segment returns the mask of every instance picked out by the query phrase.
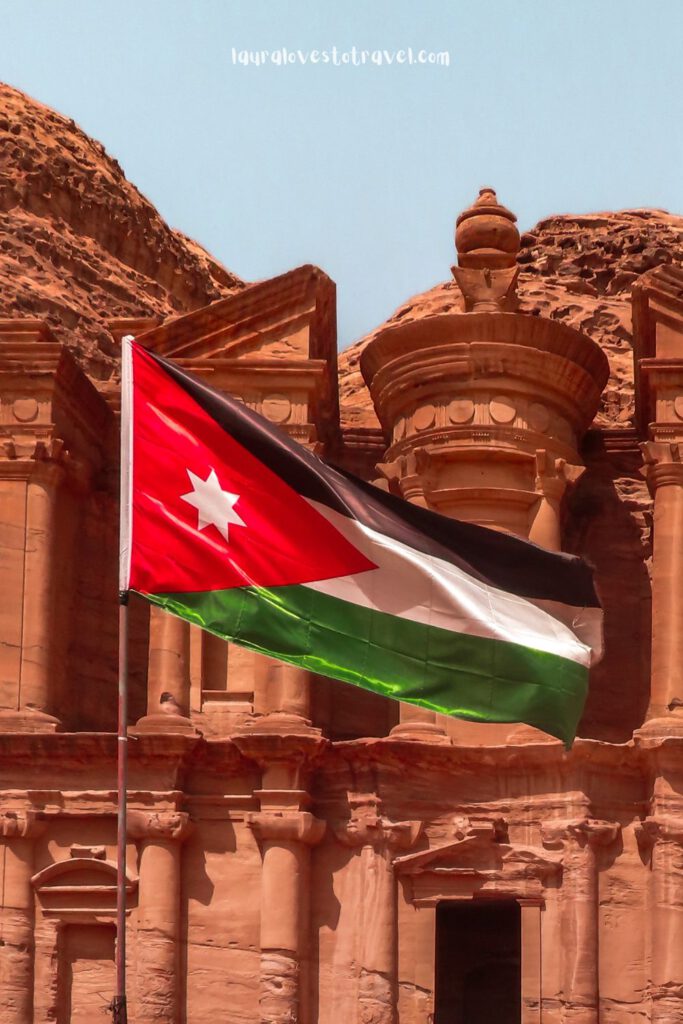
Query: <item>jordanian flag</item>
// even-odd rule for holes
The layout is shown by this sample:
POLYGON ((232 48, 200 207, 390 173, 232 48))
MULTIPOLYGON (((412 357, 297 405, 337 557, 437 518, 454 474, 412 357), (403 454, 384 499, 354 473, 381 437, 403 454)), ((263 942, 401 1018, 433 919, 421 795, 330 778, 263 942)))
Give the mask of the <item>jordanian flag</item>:
POLYGON ((388 494, 319 460, 258 414, 128 339, 123 352, 121 591, 135 591, 161 607, 225 639, 305 669, 437 712, 479 722, 526 722, 571 744, 583 709, 592 654, 599 638, 601 613, 589 568, 577 557, 549 552, 517 538, 441 516, 388 494))

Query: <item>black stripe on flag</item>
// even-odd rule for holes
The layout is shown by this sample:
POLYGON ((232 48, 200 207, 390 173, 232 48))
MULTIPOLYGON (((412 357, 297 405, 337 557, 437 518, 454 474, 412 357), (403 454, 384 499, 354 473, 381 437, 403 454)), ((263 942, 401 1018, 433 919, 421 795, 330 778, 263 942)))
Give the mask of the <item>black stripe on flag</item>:
POLYGON ((521 597, 538 600, 550 600, 577 607, 600 607, 590 568, 582 559, 568 554, 552 552, 517 537, 447 517, 398 498, 324 462, 291 439, 288 435, 239 401, 220 392, 162 356, 148 353, 197 404, 233 438, 300 494, 414 549, 450 562, 480 581, 521 597))

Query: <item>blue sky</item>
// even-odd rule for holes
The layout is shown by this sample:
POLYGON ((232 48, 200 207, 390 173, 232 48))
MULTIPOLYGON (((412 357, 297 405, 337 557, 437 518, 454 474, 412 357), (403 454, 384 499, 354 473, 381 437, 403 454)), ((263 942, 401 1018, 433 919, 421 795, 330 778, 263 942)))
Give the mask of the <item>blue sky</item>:
POLYGON ((405 298, 450 276, 454 217, 486 183, 517 213, 523 230, 548 214, 653 205, 683 213, 683 60, 683 2, 679 0, 415 0, 119 0, 0 0, 0 77, 74 119, 103 144, 170 223, 194 237, 228 267, 249 281, 270 276, 307 261, 320 265, 338 284, 340 347, 344 347, 386 318, 405 298), (232 50, 348 51, 365 49, 449 52, 450 65, 268 65, 257 67, 232 63, 232 50))

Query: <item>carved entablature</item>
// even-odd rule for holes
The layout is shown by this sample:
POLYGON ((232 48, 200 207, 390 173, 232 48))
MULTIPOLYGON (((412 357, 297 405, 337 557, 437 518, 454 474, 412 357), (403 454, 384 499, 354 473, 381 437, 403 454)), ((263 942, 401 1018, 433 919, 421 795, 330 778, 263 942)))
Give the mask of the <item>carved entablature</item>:
POLYGON ((137 840, 164 841, 173 841, 182 842, 192 832, 193 824, 187 813, 172 810, 166 811, 132 810, 128 811, 127 820, 127 832, 130 837, 137 840))
POLYGON ((106 447, 113 436, 113 417, 108 407, 65 346, 58 343, 43 322, 31 320, 1 320, 0 325, 0 459, 3 475, 26 476, 50 466, 68 470, 71 478, 77 482, 87 479, 90 472, 99 470, 103 465, 106 447))
POLYGON ((417 905, 432 906, 445 899, 490 898, 542 899, 546 886, 561 876, 560 856, 535 847, 524 846, 503 841, 504 827, 500 820, 469 823, 462 833, 462 837, 441 846, 398 858, 394 861, 396 873, 405 881, 411 901, 417 905))
POLYGON ((116 321, 110 327, 117 338, 130 332, 146 347, 168 357, 190 371, 206 378, 212 386, 236 397, 286 431, 293 439, 312 448, 338 443, 339 423, 336 341, 335 290, 332 281, 318 268, 306 265, 275 278, 242 287, 233 294, 206 307, 158 325, 116 321))
POLYGON ((641 276, 633 286, 632 294, 635 379, 636 421, 641 436, 661 440, 683 439, 683 267, 665 264, 641 276))

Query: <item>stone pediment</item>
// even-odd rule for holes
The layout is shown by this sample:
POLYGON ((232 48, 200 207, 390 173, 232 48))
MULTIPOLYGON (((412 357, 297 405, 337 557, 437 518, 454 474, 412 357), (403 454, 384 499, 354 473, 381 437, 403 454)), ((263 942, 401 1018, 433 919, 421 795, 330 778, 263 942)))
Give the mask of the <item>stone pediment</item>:
POLYGON ((316 267, 306 265, 279 276, 247 286, 235 294, 160 325, 149 327, 136 335, 146 346, 172 359, 243 359, 256 356, 263 358, 307 360, 330 359, 336 352, 335 289, 331 280, 316 267))
POLYGON ((559 878, 562 869, 559 855, 550 854, 539 848, 501 841, 501 832, 492 824, 473 826, 466 835, 438 847, 397 858, 394 862, 396 874, 406 879, 415 903, 433 903, 442 899, 467 898, 476 895, 496 897, 539 898, 546 885, 559 878))

